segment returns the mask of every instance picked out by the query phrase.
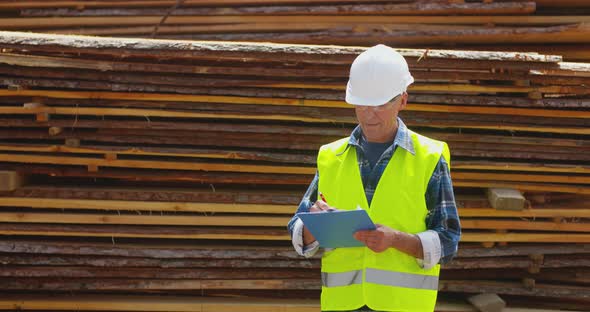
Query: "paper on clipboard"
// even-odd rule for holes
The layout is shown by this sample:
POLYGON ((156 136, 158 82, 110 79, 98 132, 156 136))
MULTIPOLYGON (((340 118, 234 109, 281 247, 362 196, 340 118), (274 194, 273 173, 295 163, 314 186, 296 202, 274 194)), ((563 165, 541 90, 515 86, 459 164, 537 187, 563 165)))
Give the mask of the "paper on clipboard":
POLYGON ((312 212, 296 214, 302 221, 319 243, 321 247, 328 248, 355 247, 365 246, 353 237, 354 233, 361 230, 374 230, 376 227, 365 210, 335 210, 337 211, 310 213, 312 212))

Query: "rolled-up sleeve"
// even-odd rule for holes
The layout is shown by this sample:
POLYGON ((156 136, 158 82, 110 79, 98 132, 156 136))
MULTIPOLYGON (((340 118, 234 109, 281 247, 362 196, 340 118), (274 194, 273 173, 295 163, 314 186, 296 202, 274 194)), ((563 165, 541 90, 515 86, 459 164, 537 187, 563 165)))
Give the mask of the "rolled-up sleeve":
POLYGON ((425 196, 428 213, 426 219, 427 231, 417 234, 422 243, 424 255, 424 259, 419 261, 423 268, 427 269, 432 267, 438 263, 442 264, 447 263, 456 255, 461 234, 461 229, 453 189, 451 177, 448 165, 442 155, 429 182, 425 196))
POLYGON ((309 212, 310 208, 317 199, 318 181, 318 175, 317 173, 310 184, 300 203, 295 215, 292 217, 287 226, 292 239, 292 243, 295 250, 299 255, 306 257, 312 257, 319 249, 319 243, 316 241, 308 245, 304 246, 303 237, 303 223, 296 215, 297 213, 304 212, 309 212))

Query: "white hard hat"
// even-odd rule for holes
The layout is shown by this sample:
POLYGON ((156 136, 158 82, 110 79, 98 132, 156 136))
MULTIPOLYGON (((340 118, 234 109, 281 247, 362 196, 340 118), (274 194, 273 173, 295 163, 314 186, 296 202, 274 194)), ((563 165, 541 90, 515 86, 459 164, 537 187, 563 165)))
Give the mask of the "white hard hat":
POLYGON ((409 71, 408 64, 402 55, 390 47, 381 44, 372 47, 360 54, 354 61, 351 66, 349 78, 346 91, 346 102, 353 105, 378 106, 388 102, 398 95, 406 91, 408 86, 415 81, 409 71))

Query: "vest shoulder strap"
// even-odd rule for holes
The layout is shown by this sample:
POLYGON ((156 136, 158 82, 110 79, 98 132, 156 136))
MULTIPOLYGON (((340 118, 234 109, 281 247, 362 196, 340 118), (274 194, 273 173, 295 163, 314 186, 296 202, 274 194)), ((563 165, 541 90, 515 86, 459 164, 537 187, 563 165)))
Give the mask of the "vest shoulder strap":
POLYGON ((343 152, 348 145, 349 137, 346 137, 322 146, 321 145, 320 152, 330 152, 334 154, 338 154, 343 152))
POLYGON ((429 138, 413 131, 408 129, 411 135, 415 136, 420 145, 425 152, 433 154, 437 157, 443 156, 449 167, 450 167, 450 160, 451 162, 450 152, 447 143, 445 142, 429 138))

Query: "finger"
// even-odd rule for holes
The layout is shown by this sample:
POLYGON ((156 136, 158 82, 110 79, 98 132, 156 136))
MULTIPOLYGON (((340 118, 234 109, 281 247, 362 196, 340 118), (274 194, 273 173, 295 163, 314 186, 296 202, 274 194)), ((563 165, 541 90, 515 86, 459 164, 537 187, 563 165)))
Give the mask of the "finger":
POLYGON ((353 237, 357 240, 362 241, 360 242, 364 242, 365 239, 361 232, 357 232, 353 234, 353 237))
POLYGON ((315 204, 313 204, 310 208, 310 212, 318 212, 322 210, 315 204))
POLYGON ((363 245, 367 245, 367 238, 365 236, 361 235, 356 235, 355 238, 356 239, 362 243, 363 245))
POLYGON ((359 231, 355 232, 355 235, 359 235, 357 236, 362 239, 366 239, 369 235, 369 232, 367 231, 359 231))
POLYGON ((374 239, 379 237, 379 235, 377 231, 362 231, 364 237, 368 239, 374 239))
POLYGON ((322 200, 317 200, 319 201, 316 201, 315 205, 316 205, 322 210, 329 210, 331 207, 326 203, 322 200))
POLYGON ((380 244, 372 242, 372 243, 367 244, 367 247, 373 251, 374 252, 379 253, 383 251, 385 251, 384 250, 380 244))

